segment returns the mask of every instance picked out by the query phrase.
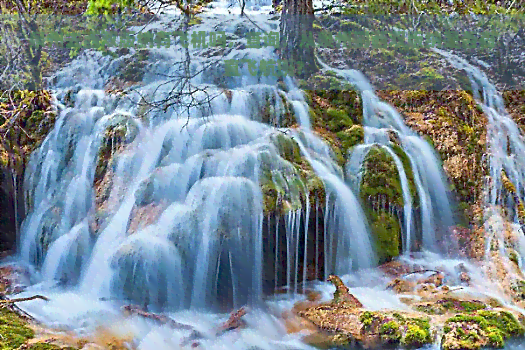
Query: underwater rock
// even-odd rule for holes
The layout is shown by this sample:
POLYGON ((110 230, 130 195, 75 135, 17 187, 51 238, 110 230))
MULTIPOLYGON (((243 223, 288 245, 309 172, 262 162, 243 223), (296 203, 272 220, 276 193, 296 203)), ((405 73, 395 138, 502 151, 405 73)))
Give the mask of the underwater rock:
POLYGON ((408 273, 412 270, 410 266, 407 265, 407 264, 397 260, 393 260, 378 267, 383 271, 383 272, 390 276, 397 278, 408 273))
POLYGON ((392 290, 398 294, 409 293, 417 290, 419 292, 426 292, 431 291, 443 285, 444 273, 437 271, 429 271, 424 270, 420 271, 415 271, 407 273, 400 277, 394 279, 387 285, 387 289, 392 290), (434 272, 429 276, 425 276, 417 277, 417 275, 415 279, 408 279, 413 275, 419 274, 423 274, 427 272, 434 272))

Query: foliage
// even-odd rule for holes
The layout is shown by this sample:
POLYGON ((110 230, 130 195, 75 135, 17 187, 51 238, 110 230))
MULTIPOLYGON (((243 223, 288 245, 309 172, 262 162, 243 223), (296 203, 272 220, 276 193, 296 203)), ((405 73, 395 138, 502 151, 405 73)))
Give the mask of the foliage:
POLYGON ((37 148, 54 125, 55 115, 51 102, 51 96, 49 91, 43 90, 36 91, 22 90, 12 91, 5 91, 0 97, 0 131, 3 136, 0 142, 0 157, 2 166, 11 168, 22 175, 23 164, 24 165, 32 151, 37 148))
POLYGON ((89 15, 110 14, 115 13, 134 6, 135 2, 134 0, 89 0, 88 7, 86 13, 89 15))

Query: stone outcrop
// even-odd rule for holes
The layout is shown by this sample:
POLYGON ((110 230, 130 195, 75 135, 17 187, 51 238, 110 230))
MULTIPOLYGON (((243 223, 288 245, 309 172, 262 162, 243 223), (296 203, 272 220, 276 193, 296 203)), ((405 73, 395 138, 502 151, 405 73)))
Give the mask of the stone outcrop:
MULTIPOLYGON (((454 294, 452 288, 443 284, 443 274, 437 273, 432 276, 413 281, 409 284, 410 288, 393 288, 396 293, 400 294, 400 300, 406 300, 411 310, 396 311, 392 310, 372 311, 366 310, 337 276, 330 276, 329 280, 336 286, 333 299, 324 303, 310 303, 296 310, 297 314, 311 325, 302 327, 310 332, 304 339, 314 345, 326 347, 349 346, 358 346, 368 349, 401 348, 407 349, 420 348, 426 344, 439 343, 442 350, 475 350, 487 347, 503 347, 505 341, 523 336, 525 332, 524 323, 525 319, 514 311, 503 307, 498 301, 488 298, 480 300, 465 295, 459 296, 454 294), (401 296, 418 295, 420 301, 414 302, 414 298, 402 299, 401 296)), ((388 287, 399 286, 404 279, 397 277, 388 287)))

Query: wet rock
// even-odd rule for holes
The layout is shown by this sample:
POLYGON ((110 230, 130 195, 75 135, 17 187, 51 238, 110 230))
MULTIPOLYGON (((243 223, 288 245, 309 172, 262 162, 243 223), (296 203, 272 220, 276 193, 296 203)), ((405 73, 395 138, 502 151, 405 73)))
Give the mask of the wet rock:
POLYGON ((504 346, 506 340, 514 337, 523 336, 524 332, 524 328, 512 313, 507 311, 490 311, 482 310, 472 314, 457 315, 446 320, 444 328, 444 334, 442 338, 442 350, 458 350, 462 349, 475 350, 484 347, 491 347, 500 348, 504 346))
POLYGON ((432 284, 436 287, 442 286, 444 278, 444 274, 441 272, 437 272, 439 273, 436 273, 423 280, 422 283, 431 284, 432 284))
POLYGON ((441 315, 452 312, 454 313, 459 312, 471 312, 484 309, 488 307, 484 302, 477 300, 464 300, 452 298, 443 298, 436 301, 420 303, 414 305, 415 309, 419 311, 427 314, 436 315, 441 315))
POLYGON ((85 344, 81 349, 82 350, 102 350, 105 348, 101 346, 93 343, 87 343, 89 344, 85 344))
POLYGON ((470 285, 471 278, 470 277, 466 272, 461 272, 459 277, 461 282, 465 283, 466 285, 470 285))
POLYGON ((521 301, 525 300, 525 281, 521 280, 518 280, 511 283, 511 290, 513 295, 513 299, 516 301, 521 301))
POLYGON ((349 307, 359 308, 363 307, 362 303, 355 297, 349 292, 349 288, 345 285, 339 277, 334 275, 330 275, 328 279, 336 288, 336 290, 334 293, 333 303, 343 303, 349 307))
POLYGON ((162 203, 151 203, 146 205, 134 207, 131 214, 131 217, 128 229, 128 233, 132 234, 143 228, 156 222, 166 207, 166 204, 161 202, 162 203))
POLYGON ((397 278, 393 280, 387 285, 387 289, 389 289, 394 291, 399 294, 404 293, 408 293, 414 291, 416 284, 415 282, 408 281, 401 278, 397 278))
POLYGON ((411 272, 411 267, 406 264, 402 262, 398 261, 392 261, 379 266, 379 267, 382 271, 388 275, 393 277, 398 278, 411 272))

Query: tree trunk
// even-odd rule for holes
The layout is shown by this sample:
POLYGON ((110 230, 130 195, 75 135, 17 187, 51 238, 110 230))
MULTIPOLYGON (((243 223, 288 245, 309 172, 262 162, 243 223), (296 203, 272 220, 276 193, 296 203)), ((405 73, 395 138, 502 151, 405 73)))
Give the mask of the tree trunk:
POLYGON ((280 39, 281 59, 288 62, 291 72, 294 72, 297 77, 306 78, 317 70, 315 59, 315 44, 313 40, 313 23, 314 19, 313 8, 313 0, 284 0, 281 19, 280 34, 280 39))

